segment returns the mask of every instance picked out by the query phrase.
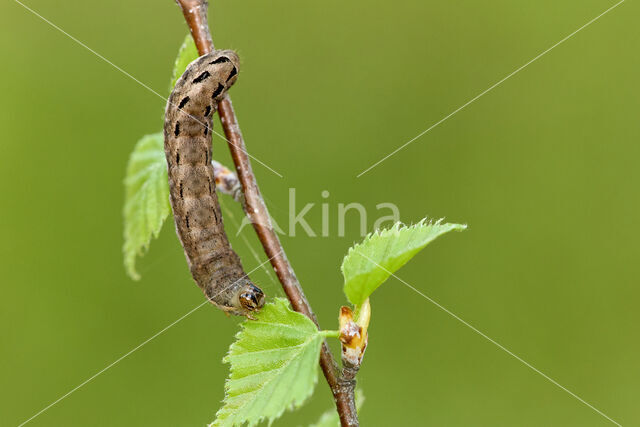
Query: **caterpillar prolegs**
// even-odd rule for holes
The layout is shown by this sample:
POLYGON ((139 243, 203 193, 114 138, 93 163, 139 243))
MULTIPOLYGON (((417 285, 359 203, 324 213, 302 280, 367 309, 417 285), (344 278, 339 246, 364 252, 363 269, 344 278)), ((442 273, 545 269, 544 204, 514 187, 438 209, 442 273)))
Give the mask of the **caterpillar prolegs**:
POLYGON ((258 310, 264 305, 264 295, 260 288, 254 285, 244 271, 239 257, 231 247, 223 227, 221 212, 215 188, 211 140, 212 118, 218 102, 237 79, 239 60, 235 52, 228 50, 211 52, 192 62, 178 81, 169 98, 165 113, 164 136, 170 191, 170 197, 177 233, 183 247, 194 280, 212 303, 228 313, 249 316, 252 311, 258 310))

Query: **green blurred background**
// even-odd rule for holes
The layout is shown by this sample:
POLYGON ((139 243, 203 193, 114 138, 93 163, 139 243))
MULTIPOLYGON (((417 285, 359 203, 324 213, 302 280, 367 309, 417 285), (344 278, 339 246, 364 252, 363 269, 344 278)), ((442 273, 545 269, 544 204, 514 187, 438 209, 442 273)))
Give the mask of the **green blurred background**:
MULTIPOLYGON (((468 231, 441 237, 398 275, 623 425, 640 425, 639 250, 640 121, 638 2, 627 1, 362 177, 358 173, 613 5, 615 1, 367 1, 219 0, 211 3, 210 18, 217 47, 237 49, 244 63, 239 81, 231 93, 250 152, 283 175, 282 179, 254 162, 254 168, 275 220, 287 226, 289 188, 297 188, 297 204, 317 203, 306 218, 314 229, 321 228, 321 191, 329 191, 331 237, 281 236, 287 253, 324 328, 336 328, 338 307, 345 302, 339 265, 350 244, 360 239, 356 215, 349 217, 346 237, 336 236, 337 203, 361 202, 376 217, 376 203, 395 202, 405 223, 429 216, 470 224, 468 231)), ((0 83, 1 173, 0 425, 19 424, 202 302, 202 294, 191 280, 172 224, 167 224, 138 266, 144 279, 135 283, 125 275, 121 257, 123 180, 128 155, 139 136, 161 130, 164 102, 11 0, 0 4, 0 83)), ((610 422, 394 279, 374 294, 370 343, 359 379, 367 399, 361 414, 362 425, 531 426, 599 426, 610 422)), ((228 367, 220 362, 239 322, 206 305, 31 422, 33 426, 90 425, 203 425, 212 420, 221 400, 228 367)), ((172 64, 187 28, 173 0, 63 1, 27 0, 30 7, 165 96, 172 64)), ((333 404, 323 378, 306 407, 279 420, 278 425, 307 425, 333 404)), ((265 258, 250 228, 244 230, 249 247, 228 221, 232 242, 249 270, 258 265, 250 248, 265 258)), ((261 271, 253 275, 270 295, 283 295, 271 274, 261 271)), ((214 157, 230 164, 224 141, 214 139, 214 157)))

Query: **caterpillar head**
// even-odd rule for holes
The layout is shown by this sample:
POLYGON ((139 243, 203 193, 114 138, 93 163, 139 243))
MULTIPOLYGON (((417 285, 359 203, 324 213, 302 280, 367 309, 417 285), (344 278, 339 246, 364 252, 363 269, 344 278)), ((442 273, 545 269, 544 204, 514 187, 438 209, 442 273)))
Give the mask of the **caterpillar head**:
POLYGON ((238 296, 238 303, 242 309, 243 313, 249 317, 250 313, 258 310, 263 307, 265 300, 265 296, 262 290, 249 281, 247 279, 247 282, 241 290, 238 296))

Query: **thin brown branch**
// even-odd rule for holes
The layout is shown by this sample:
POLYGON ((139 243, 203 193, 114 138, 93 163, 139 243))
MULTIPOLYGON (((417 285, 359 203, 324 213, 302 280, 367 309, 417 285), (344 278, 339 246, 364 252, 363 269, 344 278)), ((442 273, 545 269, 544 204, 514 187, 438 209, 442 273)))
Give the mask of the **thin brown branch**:
MULTIPOLYGON (((278 238, 272 227, 268 210, 260 193, 245 145, 231 101, 228 95, 218 104, 218 111, 229 147, 244 193, 246 206, 245 210, 251 221, 261 243, 294 310, 306 315, 318 325, 317 320, 308 302, 278 238)), ((336 362, 325 340, 321 349, 320 366, 332 392, 342 426, 359 426, 354 402, 355 374, 346 378, 339 376, 336 362)), ((200 55, 207 54, 214 49, 213 43, 207 20, 208 1, 204 0, 176 0, 182 10, 200 55)))

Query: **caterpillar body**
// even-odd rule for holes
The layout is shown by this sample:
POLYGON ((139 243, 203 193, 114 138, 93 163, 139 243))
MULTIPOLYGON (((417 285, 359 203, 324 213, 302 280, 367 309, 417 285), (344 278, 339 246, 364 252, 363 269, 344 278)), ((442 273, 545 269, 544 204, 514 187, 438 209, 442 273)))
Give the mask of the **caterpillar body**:
POLYGON ((192 62, 178 81, 169 98, 165 112, 164 135, 164 148, 167 162, 171 204, 177 233, 183 247, 192 276, 210 301, 227 313, 251 317, 251 312, 260 309, 264 303, 264 295, 261 289, 254 285, 244 271, 239 257, 231 247, 223 227, 221 211, 216 192, 213 167, 211 138, 212 118, 218 103, 237 79, 239 60, 235 52, 228 50, 219 50, 205 55, 192 62))

